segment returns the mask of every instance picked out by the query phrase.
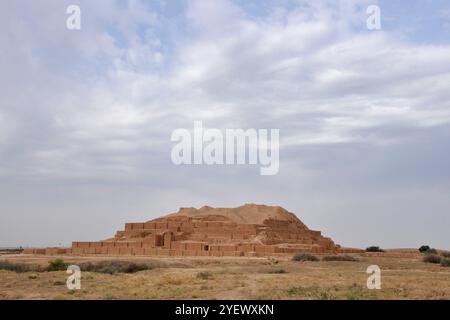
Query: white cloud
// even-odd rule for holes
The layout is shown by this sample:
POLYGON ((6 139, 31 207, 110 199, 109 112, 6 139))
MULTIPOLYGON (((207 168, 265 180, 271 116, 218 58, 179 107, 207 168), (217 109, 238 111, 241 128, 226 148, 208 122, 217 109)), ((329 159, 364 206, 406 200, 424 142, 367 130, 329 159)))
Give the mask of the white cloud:
MULTIPOLYGON (((370 134, 370 130, 387 125, 398 125, 424 128, 449 124, 450 118, 448 84, 450 80, 450 46, 423 46, 401 40, 396 35, 385 32, 354 32, 355 26, 364 27, 364 10, 360 3, 301 1, 299 7, 289 10, 278 9, 265 17, 253 17, 229 1, 191 1, 186 13, 188 25, 192 30, 190 37, 176 42, 169 65, 160 71, 161 64, 168 59, 160 50, 168 40, 158 38, 150 29, 160 23, 158 15, 150 11, 138 0, 123 6, 108 6, 106 11, 103 3, 82 3, 83 13, 87 18, 81 36, 69 34, 65 29, 49 31, 61 17, 53 13, 45 21, 21 24, 16 29, 13 14, 7 21, 14 46, 3 53, 6 72, 1 81, 12 89, 5 96, 4 114, 19 115, 21 131, 40 130, 26 125, 26 116, 32 103, 40 116, 34 120, 36 125, 47 126, 47 135, 42 137, 44 143, 28 145, 19 156, 39 155, 37 163, 42 163, 42 155, 67 154, 78 161, 95 161, 82 166, 96 168, 95 159, 82 156, 95 147, 107 157, 110 152, 113 157, 116 151, 126 153, 132 158, 137 149, 152 145, 168 148, 169 140, 164 141, 164 134, 198 119, 206 121, 208 126, 274 127, 283 129, 282 146, 360 142, 379 143, 393 138, 370 134), (54 58, 64 61, 70 47, 78 54, 68 70, 54 58), (17 78, 17 72, 24 74, 28 83, 27 94, 19 94, 18 89, 23 78, 17 78), (102 66, 95 71, 79 69, 87 64, 91 67, 102 66), (15 58, 21 55, 25 65, 15 58), (36 49, 50 46, 44 51, 36 49), (57 40, 60 49, 55 48, 57 40)), ((137 164, 126 157, 119 161, 131 162, 124 167, 137 164)), ((20 144, 23 135, 19 135, 15 143, 20 144)), ((43 11, 36 8, 38 17, 43 11)), ((52 2, 55 10, 60 7, 52 2)))

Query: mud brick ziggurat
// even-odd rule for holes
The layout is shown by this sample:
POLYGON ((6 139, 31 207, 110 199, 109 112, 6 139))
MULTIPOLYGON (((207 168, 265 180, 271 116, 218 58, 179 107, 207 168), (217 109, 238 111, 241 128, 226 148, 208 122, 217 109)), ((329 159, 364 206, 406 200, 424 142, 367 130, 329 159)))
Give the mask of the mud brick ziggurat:
POLYGON ((176 213, 147 222, 137 223, 126 223, 124 230, 118 231, 113 238, 95 242, 73 242, 71 248, 26 249, 24 253, 35 254, 58 255, 66 254, 79 255, 114 255, 157 256, 273 256, 303 252, 321 254, 342 252, 341 247, 328 238, 322 236, 320 231, 314 231, 307 228, 295 215, 280 207, 248 204, 237 208, 213 208, 205 206, 199 209, 191 208, 182 208, 176 213))

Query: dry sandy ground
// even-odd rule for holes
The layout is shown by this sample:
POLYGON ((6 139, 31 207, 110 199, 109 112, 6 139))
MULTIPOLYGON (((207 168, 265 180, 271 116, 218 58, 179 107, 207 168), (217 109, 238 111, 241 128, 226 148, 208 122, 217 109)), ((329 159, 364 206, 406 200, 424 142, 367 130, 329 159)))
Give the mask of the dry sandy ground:
MULTIPOLYGON (((131 274, 123 274, 113 275, 89 272, 82 272, 81 290, 69 291, 65 284, 68 275, 64 272, 37 272, 18 273, 0 270, 0 299, 446 299, 450 299, 450 268, 422 262, 418 259, 375 257, 359 257, 360 261, 354 262, 294 262, 286 258, 197 258, 79 257, 62 257, 64 261, 76 264, 88 261, 111 260, 122 260, 152 264, 153 269, 131 274), (367 277, 366 268, 374 263, 382 269, 382 288, 378 290, 369 290, 366 286, 367 277), (286 273, 272 273, 282 269, 286 273)), ((53 257, 14 255, 2 255, 0 260, 46 265, 53 257)))

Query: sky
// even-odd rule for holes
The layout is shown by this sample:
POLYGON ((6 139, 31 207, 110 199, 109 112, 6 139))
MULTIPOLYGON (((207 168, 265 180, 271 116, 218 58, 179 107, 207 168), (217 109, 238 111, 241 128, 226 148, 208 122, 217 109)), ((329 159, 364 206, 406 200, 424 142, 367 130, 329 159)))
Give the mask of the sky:
POLYGON ((2 0, 0 17, 0 247, 69 245, 71 241, 98 240, 110 237, 127 222, 145 221, 177 211, 179 207, 236 207, 246 203, 279 205, 296 214, 306 224, 344 246, 361 247, 376 245, 387 248, 431 246, 450 250, 450 2, 436 0, 388 1, 322 0, 179 1, 47 0, 38 1, 2 0), (209 128, 275 128, 280 130, 280 166, 278 175, 260 176, 259 167, 250 165, 228 166, 175 166, 171 160, 171 133, 178 128, 190 128, 200 119, 209 128), (68 30, 66 9, 71 3, 81 7, 81 30, 68 30), (366 8, 377 4, 381 10, 381 30, 368 30, 366 8))

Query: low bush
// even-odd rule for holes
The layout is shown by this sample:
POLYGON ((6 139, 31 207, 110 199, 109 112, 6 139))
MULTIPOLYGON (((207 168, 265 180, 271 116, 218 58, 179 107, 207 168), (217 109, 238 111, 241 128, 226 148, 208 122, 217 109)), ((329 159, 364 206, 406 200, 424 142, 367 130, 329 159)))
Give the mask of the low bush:
POLYGON ((440 253, 442 254, 441 255, 446 258, 450 258, 450 252, 448 251, 444 251, 440 253))
POLYGON ((54 259, 56 260, 49 261, 49 264, 47 268, 47 271, 51 272, 56 271, 66 271, 69 264, 65 262, 61 259, 54 259))
POLYGON ((316 256, 309 254, 297 254, 293 256, 292 260, 295 261, 319 261, 319 257, 318 259, 316 256))
POLYGON ((377 246, 371 246, 366 248, 366 252, 385 252, 384 250, 377 246))
POLYGON ((439 256, 435 254, 428 254, 424 256, 423 261, 423 262, 430 263, 438 264, 441 263, 442 258, 439 256))
POLYGON ((446 267, 450 267, 450 259, 442 258, 440 264, 441 262, 441 265, 446 267))
POLYGON ((131 262, 121 261, 101 261, 103 262, 93 263, 89 262, 80 264, 81 271, 103 273, 109 274, 128 273, 135 273, 140 271, 153 269, 150 265, 143 264, 139 264, 131 262))
POLYGON ((430 246, 426 245, 422 245, 419 249, 420 253, 421 251, 422 253, 427 251, 431 249, 430 246))
POLYGON ((321 259, 324 261, 348 261, 353 262, 358 261, 360 260, 352 256, 346 255, 332 255, 330 256, 326 256, 321 259))
POLYGON ((37 268, 38 267, 27 264, 21 263, 13 263, 6 261, 0 261, 0 270, 2 270, 13 271, 17 273, 21 273, 33 271, 36 271, 37 268))

